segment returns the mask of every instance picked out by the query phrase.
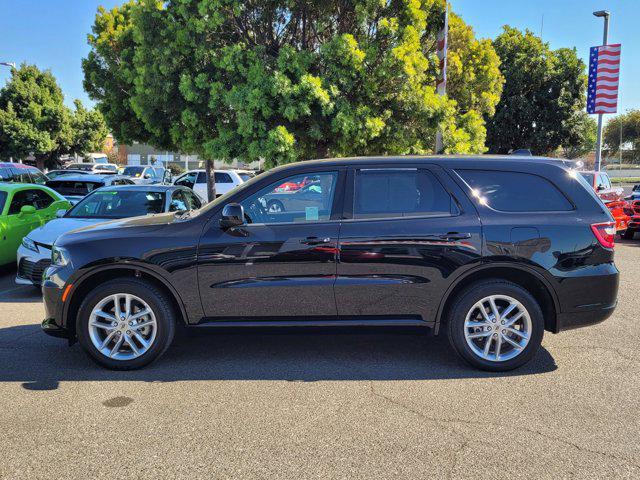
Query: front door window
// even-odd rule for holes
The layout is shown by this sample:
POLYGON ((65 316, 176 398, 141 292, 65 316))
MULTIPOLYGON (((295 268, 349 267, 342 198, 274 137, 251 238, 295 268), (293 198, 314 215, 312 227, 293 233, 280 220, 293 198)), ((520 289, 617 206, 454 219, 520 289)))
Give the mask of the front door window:
POLYGON ((242 201, 241 204, 244 208, 247 223, 267 224, 290 223, 308 223, 326 221, 330 219, 335 194, 338 172, 323 172, 313 175, 314 181, 305 184, 305 180, 309 178, 308 174, 296 175, 273 183, 242 201), (293 190, 284 190, 281 186, 286 185, 304 185, 303 187, 293 190))

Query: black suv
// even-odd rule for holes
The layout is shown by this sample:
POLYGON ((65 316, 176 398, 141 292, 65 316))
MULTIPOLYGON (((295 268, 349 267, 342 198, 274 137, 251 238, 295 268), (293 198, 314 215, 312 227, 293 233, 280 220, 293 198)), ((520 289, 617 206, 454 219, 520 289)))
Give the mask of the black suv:
POLYGON ((531 359, 539 347, 545 330, 555 332, 596 323, 610 316, 616 304, 619 274, 613 262, 615 225, 610 213, 585 181, 562 162, 548 158, 480 157, 412 157, 339 159, 311 161, 276 168, 246 183, 197 211, 170 213, 109 222, 65 234, 54 244, 51 267, 44 274, 43 289, 46 311, 44 332, 78 341, 96 362, 111 369, 140 368, 160 356, 171 344, 177 321, 189 327, 338 326, 423 326, 437 334, 445 330, 459 355, 477 368, 498 371, 516 368, 531 359))

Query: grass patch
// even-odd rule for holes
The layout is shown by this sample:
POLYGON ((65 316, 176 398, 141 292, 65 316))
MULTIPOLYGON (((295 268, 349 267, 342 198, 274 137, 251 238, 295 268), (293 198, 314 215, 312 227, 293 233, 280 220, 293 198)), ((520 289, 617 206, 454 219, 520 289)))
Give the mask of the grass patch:
POLYGON ((611 182, 615 184, 623 184, 640 183, 640 177, 613 177, 609 179, 611 180, 611 182))

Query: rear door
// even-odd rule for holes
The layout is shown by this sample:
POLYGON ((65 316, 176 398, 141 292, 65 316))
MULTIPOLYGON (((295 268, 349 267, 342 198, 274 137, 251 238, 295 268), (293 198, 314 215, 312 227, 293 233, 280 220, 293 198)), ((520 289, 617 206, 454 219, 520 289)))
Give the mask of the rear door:
POLYGON ((386 167, 357 168, 350 171, 347 181, 346 205, 339 239, 339 257, 335 290, 339 317, 394 318, 401 320, 422 320, 432 323, 443 294, 455 276, 481 260, 481 225, 476 211, 462 191, 440 167, 421 164, 404 168, 386 167))

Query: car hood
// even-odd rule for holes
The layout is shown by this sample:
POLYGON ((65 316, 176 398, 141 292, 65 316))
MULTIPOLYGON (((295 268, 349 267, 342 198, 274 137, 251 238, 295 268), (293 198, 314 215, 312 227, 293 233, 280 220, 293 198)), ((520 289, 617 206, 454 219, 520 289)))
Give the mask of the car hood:
POLYGON ((180 215, 170 212, 122 219, 110 220, 103 219, 98 223, 90 224, 66 234, 56 244, 73 243, 90 239, 96 240, 113 238, 125 236, 133 237, 148 235, 168 224, 184 221, 180 215))
POLYGON ((51 221, 41 227, 37 228, 29 233, 28 236, 33 241, 46 245, 52 245, 58 237, 65 233, 78 229, 104 222, 104 219, 78 218, 58 218, 51 221))

